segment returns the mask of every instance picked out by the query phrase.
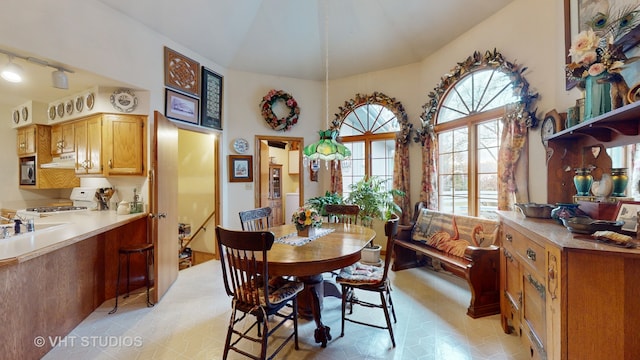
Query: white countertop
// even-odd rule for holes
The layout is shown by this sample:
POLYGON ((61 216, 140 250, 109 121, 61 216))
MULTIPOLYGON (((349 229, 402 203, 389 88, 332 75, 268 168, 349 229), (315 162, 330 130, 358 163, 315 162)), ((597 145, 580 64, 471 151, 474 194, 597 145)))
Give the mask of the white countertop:
POLYGON ((25 227, 21 227, 23 233, 4 239, 0 239, 0 266, 22 262, 37 257, 118 227, 147 216, 147 213, 140 213, 124 215, 117 215, 115 211, 86 211, 58 214, 34 219, 35 227, 35 232, 26 232, 25 227))

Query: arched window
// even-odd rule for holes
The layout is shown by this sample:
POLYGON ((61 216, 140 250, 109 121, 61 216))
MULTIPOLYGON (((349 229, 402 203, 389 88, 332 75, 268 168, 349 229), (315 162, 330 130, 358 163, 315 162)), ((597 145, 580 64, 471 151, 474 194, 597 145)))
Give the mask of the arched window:
POLYGON ((494 218, 494 210, 509 208, 516 197, 528 198, 526 184, 518 186, 514 175, 519 156, 526 141, 527 128, 537 126, 535 111, 528 110, 537 94, 529 93, 528 82, 520 75, 525 71, 517 65, 504 60, 501 54, 494 50, 482 54, 477 52, 456 66, 429 95, 430 101, 423 106, 424 111, 422 115, 423 129, 414 140, 422 143, 424 159, 422 197, 429 207, 450 213, 494 218))
POLYGON ((401 104, 383 94, 377 92, 370 96, 357 94, 355 99, 345 102, 334 122, 334 127, 339 129, 339 134, 341 142, 350 149, 352 154, 350 164, 343 163, 342 170, 342 192, 344 196, 348 196, 350 185, 366 177, 375 176, 389 180, 385 183, 390 189, 393 184, 393 175, 396 137, 398 132, 408 126, 407 117, 401 104))
POLYGON ((449 89, 444 97, 436 118, 435 132, 438 138, 438 194, 440 211, 457 214, 490 217, 498 207, 498 155, 502 130, 502 118, 505 114, 504 105, 517 102, 521 99, 514 94, 512 83, 506 74, 496 69, 479 69, 463 77, 449 89))

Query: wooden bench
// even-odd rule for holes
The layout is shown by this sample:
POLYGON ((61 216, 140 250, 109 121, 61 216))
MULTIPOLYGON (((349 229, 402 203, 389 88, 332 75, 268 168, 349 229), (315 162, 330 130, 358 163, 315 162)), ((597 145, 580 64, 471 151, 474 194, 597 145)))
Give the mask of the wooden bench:
POLYGON ((394 247, 394 261, 391 269, 395 271, 426 265, 436 271, 446 271, 467 281, 471 291, 471 300, 467 312, 470 317, 477 318, 500 313, 499 270, 500 248, 494 244, 497 240, 500 228, 498 221, 486 219, 442 213, 422 208, 417 211, 418 215, 413 225, 400 225, 394 247))

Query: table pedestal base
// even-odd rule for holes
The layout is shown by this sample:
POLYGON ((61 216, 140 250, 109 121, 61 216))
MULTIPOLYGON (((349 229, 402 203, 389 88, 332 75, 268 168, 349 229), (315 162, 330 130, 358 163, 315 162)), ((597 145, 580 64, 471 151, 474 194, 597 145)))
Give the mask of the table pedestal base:
POLYGON ((298 294, 298 315, 307 319, 313 319, 316 323, 316 329, 314 334, 315 342, 320 343, 322 347, 326 347, 328 341, 332 339, 330 332, 330 327, 323 325, 321 318, 321 312, 325 286, 322 274, 317 275, 301 277, 298 278, 305 284, 304 290, 298 294))

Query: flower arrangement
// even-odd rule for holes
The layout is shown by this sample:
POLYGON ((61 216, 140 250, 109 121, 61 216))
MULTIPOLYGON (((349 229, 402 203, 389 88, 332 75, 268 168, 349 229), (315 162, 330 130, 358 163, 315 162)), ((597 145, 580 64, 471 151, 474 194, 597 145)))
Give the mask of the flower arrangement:
POLYGON ((297 230, 303 230, 308 227, 312 227, 319 228, 322 223, 322 218, 319 213, 315 208, 309 207, 300 207, 293 213, 292 217, 292 221, 295 225, 297 230))
POLYGON ((263 97, 260 106, 262 116, 272 129, 286 131, 296 124, 298 120, 300 112, 297 102, 291 95, 281 90, 272 89, 263 97), (279 118, 273 111, 273 105, 280 100, 289 108, 289 114, 283 118, 279 118))
POLYGON ((615 43, 640 23, 640 5, 625 7, 615 13, 611 11, 599 12, 587 23, 588 29, 581 31, 573 40, 569 52, 572 62, 566 66, 566 73, 569 80, 579 81, 579 86, 583 87, 583 80, 588 76, 597 76, 606 72, 615 77, 621 78, 620 72, 625 65, 638 59, 626 57, 621 45, 615 43))

